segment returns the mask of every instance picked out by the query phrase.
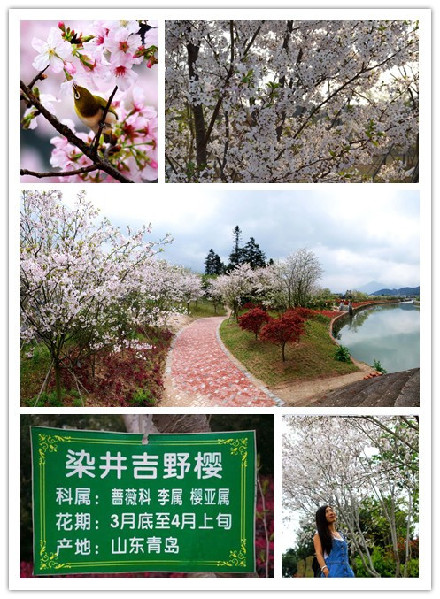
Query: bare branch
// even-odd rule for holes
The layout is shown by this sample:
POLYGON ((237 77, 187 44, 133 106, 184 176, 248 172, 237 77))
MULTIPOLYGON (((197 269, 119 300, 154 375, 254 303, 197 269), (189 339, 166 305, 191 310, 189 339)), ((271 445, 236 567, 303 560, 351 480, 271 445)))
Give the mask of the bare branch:
MULTIPOLYGON (((123 183, 134 183, 123 175, 112 165, 107 161, 100 158, 94 155, 93 150, 89 145, 76 136, 70 128, 60 122, 57 117, 47 110, 27 85, 22 81, 20 81, 20 87, 27 101, 31 102, 58 132, 63 135, 97 166, 98 169, 103 171, 110 175, 115 179, 123 183)), ((57 172, 52 174, 56 176, 57 172)))
POLYGON ((119 86, 115 86, 108 100, 103 113, 99 126, 98 131, 92 144, 93 152, 96 158, 99 142, 99 140, 105 125, 105 120, 112 103, 113 98, 119 86))
POLYGON ((57 177, 67 177, 72 175, 83 174, 97 170, 99 170, 100 167, 96 165, 92 165, 75 170, 64 172, 38 172, 30 171, 26 169, 20 169, 20 175, 29 175, 34 176, 37 178, 43 178, 56 176, 57 177))

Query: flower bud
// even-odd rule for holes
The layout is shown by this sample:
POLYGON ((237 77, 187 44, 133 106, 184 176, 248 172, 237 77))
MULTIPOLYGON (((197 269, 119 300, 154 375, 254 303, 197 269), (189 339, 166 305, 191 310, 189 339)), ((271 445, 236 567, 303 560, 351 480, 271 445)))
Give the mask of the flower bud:
POLYGON ((69 75, 72 75, 76 73, 76 68, 74 64, 66 61, 64 66, 66 71, 69 75))

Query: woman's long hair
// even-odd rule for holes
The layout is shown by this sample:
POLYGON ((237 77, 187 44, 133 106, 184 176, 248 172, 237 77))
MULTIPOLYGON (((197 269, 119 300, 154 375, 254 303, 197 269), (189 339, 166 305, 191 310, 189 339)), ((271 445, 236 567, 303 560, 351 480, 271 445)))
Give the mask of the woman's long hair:
POLYGON ((329 530, 328 523, 326 516, 326 511, 329 506, 327 505, 323 505, 317 510, 316 515, 316 523, 317 529, 320 539, 323 555, 326 553, 329 555, 332 548, 333 540, 332 536, 329 530))

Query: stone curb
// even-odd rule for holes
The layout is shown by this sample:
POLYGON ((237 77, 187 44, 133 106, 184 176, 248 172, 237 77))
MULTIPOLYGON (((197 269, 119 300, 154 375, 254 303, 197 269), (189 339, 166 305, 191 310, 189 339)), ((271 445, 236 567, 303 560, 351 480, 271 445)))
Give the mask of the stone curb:
POLYGON ((232 363, 251 381, 253 385, 259 389, 267 395, 274 401, 277 406, 281 407, 285 405, 285 402, 270 391, 265 387, 263 383, 248 371, 243 365, 226 347, 222 341, 220 337, 220 325, 229 317, 225 317, 218 327, 217 326, 216 336, 220 347, 232 363))

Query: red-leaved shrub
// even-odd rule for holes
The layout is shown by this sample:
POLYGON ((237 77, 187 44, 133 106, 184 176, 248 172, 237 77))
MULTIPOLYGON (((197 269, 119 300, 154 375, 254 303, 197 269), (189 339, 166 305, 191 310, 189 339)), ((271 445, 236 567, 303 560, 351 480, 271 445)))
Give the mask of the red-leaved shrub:
POLYGON ((266 341, 276 344, 281 346, 282 356, 283 363, 285 360, 285 347, 286 343, 299 341, 300 336, 305 332, 304 319, 298 314, 297 310, 289 310, 279 318, 272 319, 260 330, 260 339, 266 341))
POLYGON ((251 332, 255 334, 256 339, 258 339, 258 334, 263 324, 267 323, 270 319, 269 315, 262 309, 257 307, 250 310, 239 317, 238 322, 239 326, 243 329, 247 331, 251 332))

